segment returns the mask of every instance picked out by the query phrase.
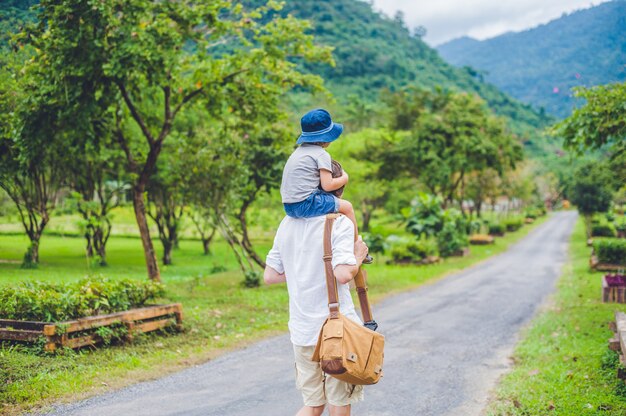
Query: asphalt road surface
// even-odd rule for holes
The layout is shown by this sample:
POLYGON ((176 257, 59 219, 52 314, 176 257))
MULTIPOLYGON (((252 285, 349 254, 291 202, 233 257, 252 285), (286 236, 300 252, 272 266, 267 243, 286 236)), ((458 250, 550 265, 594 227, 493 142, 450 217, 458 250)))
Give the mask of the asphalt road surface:
MULTIPOLYGON (((506 252, 476 266, 419 289, 390 298, 375 306, 374 313, 386 340, 384 377, 378 385, 366 387, 365 401, 353 406, 353 414, 360 416, 410 416, 447 415, 462 416, 479 415, 498 379, 509 367, 511 354, 520 330, 534 315, 538 307, 552 291, 566 259, 567 243, 576 218, 575 212, 559 212, 506 252)), ((74 404, 57 407, 49 415, 127 415, 278 416, 293 416, 301 405, 301 398, 294 385, 294 368, 291 345, 287 336, 280 336, 256 344, 248 348, 158 380, 139 384, 74 404)))

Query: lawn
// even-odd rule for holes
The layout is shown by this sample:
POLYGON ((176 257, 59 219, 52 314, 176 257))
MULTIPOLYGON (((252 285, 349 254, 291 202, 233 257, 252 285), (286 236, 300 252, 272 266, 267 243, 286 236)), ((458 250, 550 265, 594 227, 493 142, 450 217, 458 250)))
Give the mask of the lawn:
MULTIPOLYGON (((226 351, 287 330, 288 297, 284 285, 246 289, 241 286, 242 277, 226 244, 218 239, 213 246, 211 255, 203 256, 200 241, 183 239, 173 255, 174 265, 162 268, 162 277, 166 287, 166 298, 161 302, 182 302, 185 312, 185 333, 165 336, 152 335, 140 337, 134 345, 122 345, 67 353, 61 356, 36 354, 23 348, 6 345, 0 348, 0 413, 15 414, 28 409, 39 408, 53 402, 77 400, 106 390, 157 377, 211 359, 226 351), (224 266, 226 271, 212 273, 224 266)), ((18 267, 28 240, 21 235, 0 235, 0 285, 29 279, 63 281, 74 280, 89 274, 146 279, 146 274, 140 240, 136 238, 113 236, 108 245, 109 267, 90 267, 84 255, 84 242, 82 238, 45 235, 41 243, 41 266, 36 270, 23 270, 18 267)), ((467 267, 502 251, 533 228, 525 227, 498 240, 494 246, 472 246, 470 257, 452 258, 435 265, 421 267, 384 265, 383 258, 378 258, 376 264, 368 266, 370 291, 375 302, 388 295, 416 287, 425 282, 467 267)), ((254 241, 258 251, 264 253, 270 248, 272 234, 260 231, 262 238, 254 241)), ((160 243, 155 239, 155 247, 160 251, 160 243)))
POLYGON ((607 341, 613 335, 606 324, 614 319, 614 310, 626 311, 624 304, 609 304, 601 302, 601 277, 603 273, 590 271, 588 263, 591 248, 586 246, 583 222, 579 220, 570 242, 570 262, 566 268, 550 307, 535 319, 525 335, 525 339, 517 347, 513 358, 515 363, 514 370, 503 379, 488 410, 487 415, 561 415, 565 416, 592 415, 607 415, 622 416, 626 414, 626 385, 616 378, 617 354, 607 349, 607 341))

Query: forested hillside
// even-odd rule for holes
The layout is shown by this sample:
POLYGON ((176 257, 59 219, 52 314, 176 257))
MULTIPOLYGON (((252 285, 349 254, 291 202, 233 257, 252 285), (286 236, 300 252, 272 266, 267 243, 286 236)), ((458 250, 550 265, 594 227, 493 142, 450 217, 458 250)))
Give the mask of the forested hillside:
POLYGON ((533 29, 517 33, 508 33, 482 42, 467 37, 454 40, 440 46, 438 50, 447 61, 460 67, 469 66, 483 74, 486 81, 496 85, 516 98, 559 117, 567 117, 576 103, 572 96, 571 88, 577 86, 591 86, 626 80, 626 0, 615 0, 592 8, 575 12, 533 29))
POLYGON ((477 93, 486 100, 496 113, 511 118, 517 133, 527 135, 535 128, 545 124, 546 119, 527 106, 502 93, 497 87, 481 81, 476 73, 470 70, 455 68, 444 61, 435 50, 426 45, 419 36, 412 35, 404 23, 375 12, 369 3, 356 0, 289 0, 281 14, 291 13, 299 18, 308 19, 313 25, 313 32, 320 43, 333 46, 336 67, 317 66, 310 69, 322 75, 339 99, 349 94, 356 94, 371 100, 377 99, 380 89, 387 88, 394 90, 407 85, 416 85, 428 88, 439 86, 477 93))
MULTIPOLYGON (((535 136, 536 127, 546 125, 547 119, 523 104, 502 93, 497 87, 481 81, 473 71, 453 67, 440 58, 437 52, 424 43, 419 36, 413 36, 403 22, 388 18, 373 11, 369 3, 356 0, 289 0, 280 14, 291 13, 297 17, 309 20, 313 26, 312 30, 319 42, 334 47, 335 67, 324 65, 311 66, 310 70, 324 77, 329 88, 340 103, 356 96, 367 102, 376 102, 382 89, 396 90, 404 86, 413 85, 429 88, 438 86, 477 93, 486 100, 496 113, 510 118, 512 127, 517 134, 526 137, 535 136)), ((3 21, 3 26, 15 28, 21 24, 18 18, 25 19, 33 17, 24 11, 37 0, 3 2, 2 15, 12 17, 3 21)), ((265 0, 248 0, 245 4, 264 4, 265 0)), ((2 40, 6 45, 6 35, 2 40)))

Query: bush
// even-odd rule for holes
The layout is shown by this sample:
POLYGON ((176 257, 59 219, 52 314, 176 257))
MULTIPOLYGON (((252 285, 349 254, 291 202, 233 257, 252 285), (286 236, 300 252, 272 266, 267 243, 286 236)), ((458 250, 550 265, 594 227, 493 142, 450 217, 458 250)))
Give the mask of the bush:
POLYGON ((418 262, 428 257, 437 255, 437 246, 435 241, 431 239, 420 239, 420 240, 404 238, 398 238, 393 236, 388 239, 388 242, 391 247, 390 252, 393 262, 399 263, 408 262, 418 262))
POLYGON ((517 219, 510 219, 506 220, 504 224, 506 228, 507 231, 511 232, 516 231, 522 227, 523 223, 524 222, 520 219, 516 218, 517 219))
POLYGON ((437 242, 439 252, 442 257, 448 257, 456 254, 461 250, 469 246, 469 239, 467 233, 468 224, 466 219, 462 216, 461 212, 455 209, 449 209, 444 212, 443 219, 443 226, 441 230, 437 235, 437 242))
POLYGON ((260 286, 261 276, 259 272, 255 271, 246 271, 244 276, 244 280, 242 281, 242 285, 247 288, 256 288, 260 286))
POLYGON ((614 226, 610 224, 592 224, 591 235, 593 237, 616 237, 617 234, 614 226))
POLYGON ((593 244, 595 253, 599 262, 604 264, 625 265, 626 267, 626 240, 622 239, 597 239, 593 244))
POLYGON ((369 253, 385 253, 386 248, 385 240, 383 236, 379 234, 367 233, 363 233, 363 239, 366 244, 368 248, 369 253))
POLYGON ((490 223, 488 227, 488 234, 493 235, 503 235, 505 232, 505 226, 499 223, 490 223))
POLYGON ((104 278, 87 278, 71 283, 23 282, 14 286, 6 286, 0 287, 0 316, 7 319, 43 321, 48 322, 56 322, 100 314, 118 312, 145 305, 148 300, 152 300, 164 294, 164 288, 160 283, 127 279, 121 280, 112 280, 104 278))

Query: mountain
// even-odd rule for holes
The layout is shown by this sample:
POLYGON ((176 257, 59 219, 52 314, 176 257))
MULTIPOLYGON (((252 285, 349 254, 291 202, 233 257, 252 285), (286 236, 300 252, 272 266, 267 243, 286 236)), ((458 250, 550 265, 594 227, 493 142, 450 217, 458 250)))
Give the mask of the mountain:
POLYGON ((517 33, 509 33, 490 39, 482 41, 464 37, 442 44, 437 48, 442 57, 457 67, 470 66, 487 81, 494 84, 512 96, 537 108, 541 108, 558 117, 567 117, 576 103, 571 90, 574 86, 588 86, 626 81, 626 0, 615 0, 587 9, 574 12, 535 28, 517 33))
POLYGON ((497 114, 510 118, 515 132, 526 137, 533 130, 548 123, 548 118, 502 92, 496 87, 481 80, 480 75, 469 69, 457 68, 444 61, 434 49, 430 47, 418 36, 413 35, 403 22, 374 11, 370 3, 356 0, 289 0, 282 11, 283 15, 290 13, 299 18, 309 20, 313 26, 312 31, 319 43, 334 47, 336 67, 322 66, 309 66, 310 70, 322 76, 339 101, 348 94, 356 94, 367 100, 378 100, 380 90, 384 88, 395 90, 408 85, 415 85, 427 88, 441 87, 476 93, 482 97, 497 114))
MULTIPOLYGON (((335 68, 325 65, 308 65, 306 69, 322 76, 340 105, 348 101, 349 97, 358 96, 362 101, 377 102, 382 89, 396 90, 405 86, 414 85, 426 88, 441 87, 476 93, 485 99, 494 112, 510 119, 513 131, 524 138, 537 135, 538 128, 549 123, 548 118, 502 92, 496 87, 481 80, 480 75, 470 69, 457 68, 444 61, 435 50, 425 44, 419 36, 413 35, 401 20, 393 19, 374 11, 370 3, 358 0, 289 0, 279 13, 283 15, 292 14, 299 18, 309 20, 317 42, 334 47, 335 68)), ((8 10, 12 16, 26 16, 27 5, 37 1, 4 0, 3 4, 9 3, 9 7, 2 6, 0 16, 6 15, 8 10)), ((264 4, 267 0, 242 0, 243 5, 250 6, 264 4)), ((20 24, 13 19, 13 26, 20 24)))

